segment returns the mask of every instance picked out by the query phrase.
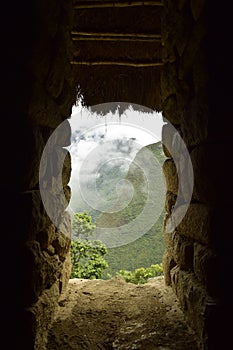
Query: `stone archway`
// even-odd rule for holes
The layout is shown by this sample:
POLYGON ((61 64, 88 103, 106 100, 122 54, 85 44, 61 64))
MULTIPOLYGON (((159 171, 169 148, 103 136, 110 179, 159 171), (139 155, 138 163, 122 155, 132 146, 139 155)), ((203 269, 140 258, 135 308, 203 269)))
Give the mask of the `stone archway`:
MULTIPOLYGON (((171 283, 181 302, 187 319, 196 330, 199 337, 201 349, 212 349, 226 347, 230 334, 227 318, 232 312, 231 294, 228 282, 232 272, 232 241, 230 224, 227 219, 231 216, 231 172, 228 166, 232 143, 230 124, 231 116, 231 68, 232 54, 230 50, 231 34, 231 13, 225 4, 224 8, 207 1, 164 1, 163 7, 154 2, 145 7, 151 6, 154 14, 151 23, 153 27, 157 25, 155 18, 162 23, 161 33, 163 50, 157 50, 164 66, 158 65, 157 57, 145 57, 135 64, 153 64, 146 73, 135 74, 137 67, 133 66, 131 72, 138 77, 138 83, 127 90, 131 80, 128 68, 114 70, 107 65, 105 77, 113 77, 117 85, 111 98, 118 100, 121 93, 129 100, 150 107, 163 110, 164 116, 180 129, 182 136, 189 148, 194 168, 195 182, 193 201, 185 219, 172 237, 168 237, 167 253, 165 259, 167 282, 171 283), (162 11, 157 18, 157 11, 162 11), (217 160, 221 165, 216 167, 217 160)), ((3 64, 4 99, 2 108, 3 116, 2 121, 3 131, 12 130, 16 152, 13 163, 7 152, 3 152, 3 163, 6 167, 1 184, 2 196, 7 202, 3 214, 4 222, 9 223, 1 244, 12 249, 11 266, 6 266, 2 277, 5 284, 4 309, 6 342, 32 350, 36 341, 46 342, 46 332, 61 289, 62 272, 69 243, 59 238, 46 216, 38 192, 38 167, 43 146, 51 133, 63 120, 69 117, 72 105, 76 100, 78 75, 74 76, 70 62, 74 59, 71 36, 85 38, 83 34, 74 33, 72 20, 73 6, 71 1, 27 2, 23 5, 14 3, 14 14, 11 7, 3 13, 10 13, 12 18, 5 17, 1 23, 3 27, 5 54, 3 64), (11 337, 13 324, 20 332, 15 337, 11 337), (17 207, 17 213, 12 221, 12 203, 17 207), (17 34, 20 39, 12 41, 17 34)), ((106 80, 102 83, 103 65, 93 73, 94 66, 82 65, 81 88, 88 106, 99 102, 111 93, 106 80)), ((167 197, 167 209, 169 214, 175 194, 170 188, 167 197)), ((10 259, 7 247, 2 262, 2 267, 10 259)), ((125 32, 118 32, 119 43, 123 41, 125 32)), ((147 42, 156 41, 158 37, 148 37, 147 42)), ((9 135, 6 134, 5 145, 9 145, 9 135)), ((142 1, 130 7, 142 6, 142 1)), ((109 1, 101 1, 102 6, 106 3, 111 5, 109 1)), ((164 130, 164 137, 171 137, 164 130)), ((172 159, 167 171, 172 167, 172 159)), ((141 36, 139 42, 146 39, 141 36)))

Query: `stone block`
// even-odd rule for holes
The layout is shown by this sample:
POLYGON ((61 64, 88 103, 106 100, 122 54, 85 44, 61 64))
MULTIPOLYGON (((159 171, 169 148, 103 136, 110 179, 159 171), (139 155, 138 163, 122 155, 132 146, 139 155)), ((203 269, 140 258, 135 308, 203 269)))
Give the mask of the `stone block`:
POLYGON ((64 58, 63 52, 58 52, 62 50, 58 50, 58 51, 54 56, 55 58, 50 66, 49 73, 48 71, 48 75, 46 78, 46 82, 45 84, 46 90, 51 97, 55 99, 61 94, 63 88, 65 75, 65 71, 64 68, 66 64, 66 62, 64 58))
POLYGON ((45 82, 49 70, 51 59, 52 50, 51 46, 51 42, 49 38, 46 34, 41 32, 39 36, 38 34, 37 41, 37 45, 33 48, 31 61, 30 66, 30 68, 34 77, 41 83, 45 82))
POLYGON ((54 225, 55 225, 57 229, 61 224, 63 220, 63 216, 64 212, 68 206, 70 200, 71 194, 71 190, 69 186, 65 186, 63 189, 57 188, 57 192, 52 192, 47 189, 41 189, 41 193, 43 200, 43 204, 47 214, 54 225))
POLYGON ((54 224, 58 227, 61 222, 63 213, 67 207, 69 203, 71 195, 71 191, 69 186, 66 184, 69 182, 71 173, 71 158, 69 152, 65 149, 55 144, 56 135, 50 139, 49 143, 51 144, 47 145, 46 153, 43 158, 41 165, 41 171, 40 188, 41 194, 43 201, 44 206, 49 216, 54 224))
POLYGON ((220 277, 223 272, 223 265, 220 257, 211 249, 206 246, 202 245, 198 243, 194 243, 194 272, 197 278, 205 287, 210 297, 216 298, 220 297, 221 293, 221 282, 222 278, 220 277))
POLYGON ((177 19, 176 26, 176 30, 174 31, 175 43, 177 51, 180 57, 182 56, 186 47, 188 43, 189 37, 193 27, 193 21, 191 15, 187 12, 179 12, 179 15, 177 19))
POLYGON ((207 99, 203 93, 202 96, 196 96, 191 100, 189 104, 184 110, 181 120, 181 129, 184 141, 188 147, 197 145, 201 143, 206 141, 208 136, 209 116, 209 110, 208 106, 207 99))
MULTIPOLYGON (((203 244, 208 244, 211 240, 211 229, 212 209, 203 204, 199 204, 193 203, 188 206, 188 209, 186 205, 182 205, 176 208, 173 218, 177 233, 183 235, 192 240, 197 241, 203 244), (183 215, 186 210, 186 212, 184 216, 180 223, 176 225, 180 220, 181 215, 183 215)), ((168 229, 167 228, 167 221, 165 224, 164 230, 168 229)))
MULTIPOLYGON (((63 188, 65 199, 63 207, 63 210, 64 212, 67 207, 67 204, 69 204, 71 197, 71 190, 70 186, 66 185, 68 186, 66 186, 63 188)), ((63 199, 63 196, 62 197, 63 199)))
POLYGON ((193 242, 185 237, 180 235, 175 232, 169 233, 164 231, 163 236, 167 251, 170 257, 184 270, 193 270, 193 242))
POLYGON ((174 95, 176 94, 177 88, 179 85, 178 74, 177 69, 175 64, 170 63, 166 63, 163 67, 161 74, 161 92, 163 97, 163 101, 165 101, 169 96, 174 95))
POLYGON ((167 123, 168 124, 164 124, 162 128, 162 145, 163 151, 166 157, 171 158, 172 158, 171 153, 170 155, 169 149, 171 149, 173 135, 173 131, 174 129, 167 123))
MULTIPOLYGON (((63 57, 66 58, 67 62, 69 62, 73 59, 74 51, 73 43, 72 38, 71 32, 73 25, 72 17, 71 20, 70 25, 66 25, 66 26, 61 29, 63 29, 60 33, 59 40, 64 43, 63 47, 60 47, 60 49, 63 49, 63 57)), ((67 78, 70 74, 71 70, 71 66, 68 64, 66 64, 66 76, 67 78)), ((67 6, 67 5, 68 4, 64 5, 67 6)))
POLYGON ((213 144, 215 143, 199 146, 194 148, 191 153, 191 157, 194 173, 194 186, 193 197, 200 202, 215 205, 231 205, 231 199, 233 196, 233 188, 229 184, 231 183, 233 176, 233 168, 228 166, 229 164, 229 144, 213 144))
POLYGON ((170 215, 176 202, 177 196, 171 192, 167 191, 165 201, 165 208, 166 212, 170 215))
POLYGON ((171 31, 167 31, 163 30, 162 33, 162 52, 163 62, 168 63, 173 63, 176 61, 175 44, 175 39, 171 40, 172 39, 168 37, 171 31))
POLYGON ((171 277, 170 272, 173 267, 177 265, 171 256, 168 252, 167 250, 166 250, 163 256, 162 262, 163 268, 164 277, 165 281, 165 284, 170 286, 172 284, 171 279, 171 277))
POLYGON ((55 238, 55 226, 56 225, 52 224, 48 226, 48 227, 41 231, 36 235, 36 239, 40 244, 41 250, 48 250, 49 247, 55 238))
MULTIPOLYGON (((72 70, 70 62, 73 58, 73 48, 72 39, 70 31, 71 28, 67 26, 61 26, 58 31, 53 43, 52 48, 52 58, 48 75, 47 76, 45 85, 46 89, 50 96, 56 99, 60 96, 64 88, 65 79, 69 82, 73 81, 72 70)), ((69 99, 69 91, 70 90, 66 89, 67 98, 69 99)))
POLYGON ((188 151, 183 149, 184 150, 180 152, 180 156, 178 161, 176 161, 177 166, 178 170, 178 177, 179 185, 178 200, 180 197, 180 202, 178 203, 182 203, 181 197, 182 199, 183 197, 183 202, 189 203, 191 201, 193 192, 194 182, 194 178, 193 169, 190 157, 188 151))
POLYGON ((181 113, 182 115, 183 111, 189 103, 190 99, 190 97, 192 94, 192 87, 190 83, 190 82, 184 80, 180 80, 180 84, 178 88, 177 89, 176 96, 177 104, 177 108, 181 113))
POLYGON ((165 144, 163 143, 162 142, 162 147, 164 154, 167 158, 171 158, 171 155, 168 150, 165 144))
POLYGON ((54 241, 53 240, 52 244, 55 249, 55 252, 58 256, 60 260, 61 261, 63 262, 66 258, 70 249, 71 239, 61 232, 57 230, 54 241))
POLYGON ((206 33, 206 26, 205 21, 201 20, 199 20, 194 26, 190 35, 186 46, 182 56, 181 57, 178 74, 179 79, 183 80, 187 79, 190 72, 191 72, 194 61, 196 61, 203 43, 206 33))
POLYGON ((64 293, 65 291, 67 286, 71 275, 72 266, 70 253, 68 253, 64 261, 63 262, 63 266, 59 282, 59 291, 62 296, 63 291, 64 293))
POLYGON ((182 111, 179 110, 177 103, 177 99, 175 94, 171 95, 169 95, 163 102, 162 104, 163 116, 170 122, 176 125, 180 124, 181 120, 181 115, 182 111))
POLYGON ((19 205, 20 205, 18 209, 19 226, 24 233, 25 238, 34 240, 37 233, 47 229, 51 225, 51 220, 47 214, 42 202, 41 198, 40 191, 35 190, 33 191, 29 191, 25 192, 20 196, 19 205))
POLYGON ((60 232, 70 239, 71 239, 72 227, 71 216, 69 212, 67 211, 66 211, 62 214, 61 218, 61 222, 58 227, 58 231, 60 232))
POLYGON ((33 314, 36 321, 34 326, 36 335, 35 339, 34 350, 47 350, 47 341, 48 331, 54 319, 55 313, 58 305, 59 293, 59 282, 55 282, 51 287, 51 288, 44 291, 39 298, 40 299, 27 310, 33 314))
POLYGON ((53 193, 59 193, 64 185, 66 185, 69 181, 71 170, 71 158, 68 150, 56 144, 56 133, 54 133, 49 140, 46 146, 46 148, 41 161, 40 168, 40 178, 41 186, 44 190, 46 188, 53 193))
POLYGON ((173 194, 177 195, 178 191, 178 181, 177 170, 174 161, 171 159, 166 159, 163 165, 163 170, 166 186, 166 187, 168 191, 173 193, 173 194))
POLYGON ((69 152, 67 152, 67 153, 64 160, 62 171, 62 182, 63 186, 67 186, 70 180, 71 174, 71 156, 69 152))
POLYGON ((31 98, 29 106, 29 121, 40 126, 50 127, 55 129, 56 127, 60 125, 63 120, 61 111, 59 107, 55 102, 46 92, 44 88, 43 84, 38 81, 34 84, 32 91, 31 98))
POLYGON ((166 153, 165 155, 170 158, 177 159, 179 159, 182 152, 183 147, 183 143, 181 135, 181 131, 180 128, 176 127, 169 123, 163 125, 162 132, 162 142, 165 147, 166 153))
MULTIPOLYGON (((64 120, 70 117, 72 113, 72 106, 76 103, 77 97, 77 92, 75 84, 73 79, 71 67, 70 68, 70 73, 69 75, 67 74, 64 80, 63 88, 60 94, 56 99, 56 102, 59 107, 59 109, 64 120)), ((69 63, 68 61, 67 64, 69 63)))
POLYGON ((65 120, 57 127, 55 133, 56 131, 56 145, 63 147, 68 146, 71 144, 71 128, 70 124, 68 120, 65 120))
POLYGON ((191 272, 184 271, 177 266, 171 270, 172 283, 172 287, 178 298, 185 315, 188 324, 193 330, 196 334, 196 336, 199 340, 202 339, 203 333, 204 321, 204 315, 206 303, 206 292, 200 283, 196 280, 195 275, 191 272))
POLYGON ((161 22, 161 26, 162 46, 162 55, 164 62, 169 63, 167 62, 171 63, 176 61, 175 44, 175 39, 173 35, 173 25, 171 25, 175 22, 174 13, 174 12, 168 10, 166 6, 164 6, 164 11, 162 11, 161 22))
POLYGON ((39 169, 41 157, 45 144, 43 137, 43 132, 40 127, 33 126, 29 130, 29 124, 25 130, 28 133, 25 139, 25 134, 22 136, 21 145, 17 151, 17 157, 21 159, 18 170, 16 167, 15 172, 19 172, 22 174, 18 177, 22 179, 20 184, 21 190, 29 190, 38 186, 39 178, 39 169))
POLYGON ((62 270, 62 264, 57 255, 50 256, 47 252, 41 250, 39 242, 31 241, 26 244, 24 253, 25 265, 27 266, 27 270, 25 272, 25 280, 23 281, 27 286, 25 298, 25 304, 29 305, 36 302, 41 294, 45 289, 48 289, 58 280, 62 270))

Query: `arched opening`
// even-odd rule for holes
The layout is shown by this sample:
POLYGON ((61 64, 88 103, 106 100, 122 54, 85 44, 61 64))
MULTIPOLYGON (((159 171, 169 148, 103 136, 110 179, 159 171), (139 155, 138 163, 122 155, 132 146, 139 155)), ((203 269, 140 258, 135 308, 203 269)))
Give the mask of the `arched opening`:
MULTIPOLYGON (((200 349, 227 348, 231 333, 229 318, 233 310, 229 279, 232 274, 232 241, 230 216, 232 211, 231 172, 229 161, 232 146, 231 123, 232 80, 231 71, 232 53, 230 49, 231 35, 231 12, 227 5, 222 6, 208 1, 137 1, 116 3, 112 1, 41 1, 16 3, 12 12, 12 4, 3 12, 3 62, 2 66, 4 93, 2 108, 2 131, 7 138, 4 142, 2 180, 3 217, 7 227, 3 230, 1 252, 4 288, 3 331, 9 348, 46 349, 47 334, 60 296, 65 289, 70 272, 69 257, 69 238, 63 236, 50 220, 43 205, 39 189, 39 165, 45 144, 53 132, 63 120, 69 117, 77 96, 76 87, 80 83, 87 107, 105 102, 126 100, 163 111, 164 116, 179 130, 191 156, 194 172, 194 191, 189 210, 175 232, 168 236, 164 263, 166 280, 172 287, 178 297, 187 320, 196 333, 200 349), (111 50, 103 49, 103 45, 111 42, 111 50), (73 50, 71 35, 78 46, 73 50), (8 149, 11 143, 14 149, 11 155, 8 149), (20 331, 12 336, 12 328, 20 331), (72 16, 75 11, 75 27, 72 16), (14 40, 16 33, 19 40, 14 40), (83 29, 78 28, 79 22, 83 29)), ((70 165, 68 158, 63 182, 67 200, 70 194, 68 185, 70 165)), ((166 212, 170 214, 174 201, 171 190, 166 199, 166 212)), ((60 138, 56 148, 60 153, 67 145, 67 139, 60 138)), ((54 191, 59 170, 55 167, 50 169, 53 178, 54 191)), ((63 225, 70 231, 68 218, 62 210, 63 225)), ((167 170, 172 176, 174 165, 171 158, 167 164, 167 170)), ((168 132, 168 142, 171 146, 176 137, 168 132)))
POLYGON ((161 264, 164 248, 162 237, 163 213, 165 198, 165 186, 162 176, 162 166, 164 159, 161 140, 163 123, 161 114, 148 110, 143 112, 138 110, 139 106, 122 103, 93 106, 91 109, 107 109, 105 115, 80 107, 82 111, 74 113, 70 121, 72 128, 72 137, 73 141, 69 149, 71 154, 73 172, 70 183, 72 194, 69 208, 71 212, 86 212, 92 218, 92 222, 96 226, 94 236, 90 237, 92 241, 97 239, 103 241, 108 250, 106 260, 109 266, 103 273, 102 277, 106 279, 114 276, 121 270, 133 271, 139 268, 146 268, 156 264, 161 264), (155 187, 149 183, 155 182, 161 192, 156 194, 155 187), (160 170, 156 170, 155 165, 160 165, 160 170), (148 200, 148 190, 151 194, 148 200), (141 157, 144 150, 144 159, 141 157), (146 166, 149 170, 144 170, 146 166), (150 205, 146 202, 150 200, 150 205))
POLYGON ((161 140, 164 121, 161 114, 140 105, 118 102, 99 105, 88 108, 78 107, 71 118, 71 144, 68 148, 71 155, 73 171, 70 182, 72 193, 69 209, 71 215, 81 212, 80 216, 75 216, 73 230, 73 246, 71 250, 73 269, 67 291, 59 302, 60 306, 48 337, 48 349, 64 348, 69 347, 73 349, 86 347, 90 349, 100 347, 112 349, 139 348, 153 348, 157 346, 187 346, 191 349, 196 349, 196 343, 192 333, 187 327, 178 301, 170 288, 165 286, 163 274, 160 278, 154 277, 162 274, 162 261, 165 247, 163 243, 163 224, 165 213, 164 209, 166 193, 165 182, 162 169, 166 158, 161 140), (95 258, 93 258, 93 244, 89 255, 90 241, 95 242, 98 238, 108 250, 104 257, 109 267, 101 271, 101 260, 95 245, 95 258), (97 228, 88 236, 93 223, 97 228))

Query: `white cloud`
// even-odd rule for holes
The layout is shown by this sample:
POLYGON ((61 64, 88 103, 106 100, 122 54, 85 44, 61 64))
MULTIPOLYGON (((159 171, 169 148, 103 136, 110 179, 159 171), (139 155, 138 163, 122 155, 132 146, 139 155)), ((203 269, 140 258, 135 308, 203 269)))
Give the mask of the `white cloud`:
POLYGON ((81 170, 82 178, 82 182, 91 186, 99 176, 100 168, 110 161, 112 165, 117 162, 127 173, 128 166, 133 160, 136 154, 143 146, 161 141, 161 134, 163 122, 161 114, 157 113, 144 113, 128 109, 121 117, 120 123, 118 114, 109 113, 106 118, 92 113, 86 109, 79 106, 73 106, 72 115, 69 120, 72 131, 72 144, 68 148, 71 154, 72 160, 72 172, 70 184, 72 188, 73 197, 80 191, 78 181, 81 170))

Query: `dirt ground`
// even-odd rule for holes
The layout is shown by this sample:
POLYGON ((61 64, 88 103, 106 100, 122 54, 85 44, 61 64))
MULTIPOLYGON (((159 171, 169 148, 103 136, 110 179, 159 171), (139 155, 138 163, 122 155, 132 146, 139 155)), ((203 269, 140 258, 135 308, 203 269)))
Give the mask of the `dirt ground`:
POLYGON ((109 349, 126 350, 130 349, 155 350, 197 350, 197 346, 192 333, 187 327, 177 299, 174 295, 170 287, 165 286, 164 282, 164 278, 161 276, 152 279, 147 283, 143 285, 136 285, 126 282, 119 278, 114 278, 106 281, 102 280, 80 280, 76 279, 70 280, 67 291, 62 297, 59 303, 59 308, 54 322, 49 334, 47 350, 71 350, 75 349, 86 350, 109 349))

